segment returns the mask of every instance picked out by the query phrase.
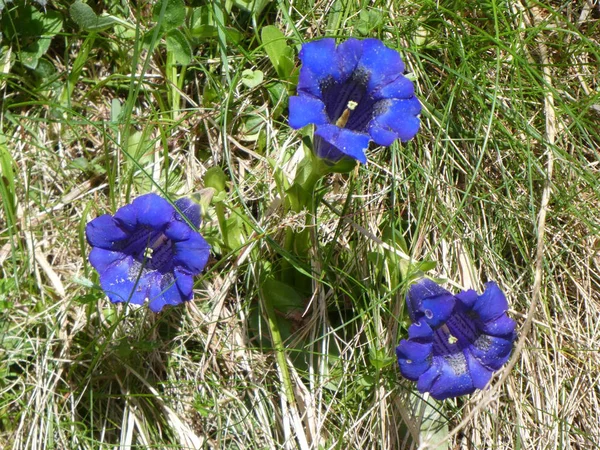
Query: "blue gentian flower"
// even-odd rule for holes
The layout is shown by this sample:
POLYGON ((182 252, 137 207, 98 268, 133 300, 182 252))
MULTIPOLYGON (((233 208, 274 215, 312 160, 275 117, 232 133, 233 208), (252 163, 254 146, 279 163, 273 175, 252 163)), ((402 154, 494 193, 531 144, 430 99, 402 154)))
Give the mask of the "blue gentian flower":
POLYGON ((484 293, 479 295, 473 290, 462 291, 455 296, 429 279, 424 279, 411 286, 406 299, 412 323, 408 330, 409 340, 402 340, 396 350, 397 357, 401 372, 404 377, 417 382, 417 387, 421 393, 429 392, 431 396, 439 400, 472 393, 476 389, 483 389, 489 381, 493 372, 500 369, 508 359, 516 336, 515 329, 515 321, 507 316, 508 303, 504 294, 494 282, 487 283, 484 293))
POLYGON ((302 62, 296 95, 289 99, 289 122, 292 127, 298 129, 310 124, 316 124, 314 151, 321 158, 334 162, 348 156, 365 164, 366 160, 365 152, 371 140, 380 145, 390 146, 397 138, 404 142, 413 138, 419 129, 420 123, 418 116, 421 110, 421 104, 415 96, 413 83, 403 75, 405 66, 398 52, 387 47, 378 39, 359 40, 351 38, 336 46, 334 38, 327 38, 303 44, 299 57, 302 62))
MULTIPOLYGON (((105 214, 89 222, 86 227, 86 236, 89 243, 93 248, 88 258, 100 276, 100 284, 111 302, 128 302, 141 305, 147 300, 152 311, 159 312, 166 305, 177 305, 192 298, 193 277, 202 271, 208 260, 210 247, 200 234, 194 230, 170 203, 156 194, 150 193, 137 198, 130 204, 119 209, 114 216, 105 214)), ((189 199, 183 198, 174 202, 178 209, 197 228, 200 223, 200 207, 189 199)))

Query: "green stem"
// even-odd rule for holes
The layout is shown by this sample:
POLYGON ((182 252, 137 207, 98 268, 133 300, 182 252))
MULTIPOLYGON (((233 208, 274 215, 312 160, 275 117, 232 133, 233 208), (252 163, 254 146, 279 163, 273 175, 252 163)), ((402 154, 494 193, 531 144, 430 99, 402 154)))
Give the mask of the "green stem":
POLYGON ((269 329, 270 330, 273 347, 275 351, 276 359, 281 371, 281 377, 287 402, 291 409, 296 406, 292 383, 286 358, 285 349, 278 324, 275 310, 268 300, 263 295, 263 302, 267 314, 269 329))

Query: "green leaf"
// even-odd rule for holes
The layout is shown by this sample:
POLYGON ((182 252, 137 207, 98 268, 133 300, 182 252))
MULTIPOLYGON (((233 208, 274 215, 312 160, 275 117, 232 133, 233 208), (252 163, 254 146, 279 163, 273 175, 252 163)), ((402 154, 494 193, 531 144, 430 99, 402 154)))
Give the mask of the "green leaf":
POLYGON ((0 197, 2 201, 3 208, 6 215, 8 225, 13 225, 16 215, 16 196, 14 170, 14 162, 12 157, 8 148, 4 143, 4 135, 0 134, 0 197))
POLYGON ((362 35, 365 36, 370 34, 374 30, 380 26, 383 22, 382 12, 378 10, 370 9, 372 10, 362 10, 359 15, 359 19, 355 29, 362 35))
POLYGON ((202 6, 194 8, 192 12, 190 33, 192 37, 200 39, 213 38, 218 36, 218 31, 216 23, 214 20, 212 11, 210 7, 206 5, 202 5, 202 6))
POLYGON ((33 6, 25 7, 24 14, 19 21, 19 30, 25 30, 18 33, 18 38, 22 45, 19 55, 20 62, 25 66, 31 69, 36 69, 39 59, 48 51, 52 38, 62 30, 63 22, 62 16, 57 11, 49 11, 45 14, 37 11, 33 6))
POLYGON ((264 76, 263 72, 259 70, 245 69, 242 73, 242 83, 249 88, 253 88, 257 86, 263 82, 264 76))
POLYGON ((71 17, 77 24, 81 28, 87 31, 101 31, 110 27, 119 22, 117 18, 110 16, 98 16, 90 6, 78 0, 70 6, 69 10, 71 17))
POLYGON ((265 7, 266 7, 270 0, 233 0, 233 4, 239 8, 247 11, 256 15, 259 15, 265 7))
POLYGON ((422 418, 419 429, 420 431, 420 443, 428 448, 438 450, 448 450, 450 444, 446 438, 449 432, 448 422, 441 412, 441 404, 430 398, 428 401, 421 401, 422 414, 422 418))
POLYGON ((224 172, 219 166, 215 166, 208 169, 205 174, 204 179, 204 186, 213 188, 217 193, 224 192, 226 189, 228 178, 224 172))
POLYGON ((172 52, 177 62, 183 65, 188 65, 191 61, 193 56, 191 46, 189 42, 183 33, 177 29, 173 29, 167 33, 166 37, 167 51, 172 52))
POLYGON ((302 296, 291 286, 282 282, 269 278, 264 281, 262 290, 266 300, 277 310, 285 314, 291 312, 304 308, 304 302, 302 296))
POLYGON ((262 42, 266 52, 279 77, 285 79, 289 78, 294 68, 293 55, 293 50, 287 43, 286 39, 282 32, 274 25, 270 25, 263 28, 261 34, 262 42))
POLYGON ((185 6, 183 0, 163 0, 156 3, 153 8, 153 20, 156 22, 160 22, 161 30, 167 32, 174 29, 184 24, 186 13, 185 6), (165 11, 161 22, 161 13, 164 1, 167 3, 165 11))

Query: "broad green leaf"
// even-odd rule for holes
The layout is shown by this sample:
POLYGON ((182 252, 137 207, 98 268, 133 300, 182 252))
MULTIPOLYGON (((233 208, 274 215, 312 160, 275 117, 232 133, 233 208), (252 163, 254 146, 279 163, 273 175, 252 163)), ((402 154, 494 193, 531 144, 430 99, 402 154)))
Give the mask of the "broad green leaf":
POLYGON ((70 6, 69 10, 72 19, 76 22, 78 26, 87 31, 101 31, 110 27, 119 22, 119 20, 111 16, 98 16, 90 6, 78 0, 70 6))
POLYGON ((256 15, 259 15, 271 0, 233 0, 233 4, 239 8, 243 9, 256 15))
POLYGON ((382 12, 378 10, 373 9, 369 10, 362 10, 359 15, 359 19, 355 29, 359 32, 358 33, 364 36, 369 35, 373 31, 379 27, 383 22, 382 12))
POLYGON ((301 295, 291 286, 282 282, 269 278, 263 284, 263 293, 267 302, 268 301, 277 310, 283 313, 287 313, 304 308, 304 302, 301 295))
POLYGON ((286 79, 290 77, 294 67, 293 56, 293 52, 292 48, 288 46, 286 39, 282 32, 275 25, 270 25, 263 28, 261 34, 262 42, 266 52, 279 77, 286 79))
POLYGON ((19 54, 19 58, 22 64, 31 69, 35 69, 38 64, 39 58, 45 54, 48 50, 53 37, 62 30, 63 22, 62 16, 57 11, 49 11, 44 14, 36 10, 32 5, 24 9, 24 14, 20 19, 19 25, 21 30, 17 36, 21 44, 27 44, 22 46, 19 54))
POLYGON ((166 37, 167 51, 172 52, 175 58, 178 63, 183 65, 187 65, 191 62, 192 58, 192 51, 191 46, 189 42, 183 33, 177 29, 173 29, 167 33, 166 37))
POLYGON ((242 73, 242 83, 249 88, 253 88, 257 86, 263 82, 264 77, 263 72, 259 70, 245 69, 242 73))
POLYGON ((160 24, 162 31, 168 32, 184 24, 186 13, 185 6, 183 0, 163 0, 156 3, 153 8, 153 19, 155 22, 159 22, 161 18, 161 11, 163 7, 163 2, 167 2, 164 15, 160 24))
POLYGON ((220 166, 215 166, 208 169, 205 174, 204 179, 204 184, 206 187, 210 187, 216 190, 217 193, 225 191, 227 186, 228 178, 220 166))
POLYGON ((426 401, 421 401, 419 416, 421 418, 419 430, 420 430, 420 445, 425 446, 429 449, 436 450, 449 450, 449 440, 445 440, 449 433, 448 420, 441 414, 441 404, 431 398, 426 401))
POLYGON ((206 5, 203 5, 192 9, 194 10, 192 12, 190 33, 192 37, 201 39, 210 38, 218 37, 218 31, 216 23, 214 20, 212 11, 210 7, 206 5))

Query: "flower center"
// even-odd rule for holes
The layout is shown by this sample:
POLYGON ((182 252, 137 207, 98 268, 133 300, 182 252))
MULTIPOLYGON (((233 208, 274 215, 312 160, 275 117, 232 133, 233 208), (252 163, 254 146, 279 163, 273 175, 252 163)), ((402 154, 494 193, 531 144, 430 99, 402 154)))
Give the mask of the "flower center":
POLYGON ((130 255, 139 263, 138 270, 157 270, 164 273, 172 269, 173 247, 171 240, 164 235, 162 231, 158 231, 150 228, 145 227, 135 231, 125 243, 121 251, 130 255))
POLYGON ((434 336, 434 352, 441 355, 446 355, 462 353, 462 350, 474 344, 479 339, 480 335, 473 321, 468 316, 461 312, 456 312, 448 320, 435 331, 434 336))
POLYGON ((346 109, 343 111, 342 115, 338 118, 335 125, 341 128, 345 127, 348 121, 351 112, 354 111, 358 104, 357 102, 351 100, 349 101, 348 101, 346 109))

